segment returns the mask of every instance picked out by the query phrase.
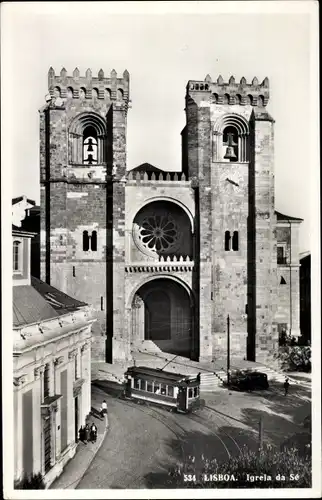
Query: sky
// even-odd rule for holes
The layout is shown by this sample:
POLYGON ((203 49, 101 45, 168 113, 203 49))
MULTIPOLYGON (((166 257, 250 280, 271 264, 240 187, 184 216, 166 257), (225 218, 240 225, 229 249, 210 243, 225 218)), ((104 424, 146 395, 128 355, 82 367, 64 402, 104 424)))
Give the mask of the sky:
POLYGON ((95 76, 101 67, 107 75, 113 68, 121 75, 126 68, 130 74, 130 88, 131 108, 128 113, 127 148, 127 168, 131 169, 146 161, 164 170, 179 170, 181 166, 181 131, 185 124, 184 102, 186 82, 190 79, 204 79, 208 72, 214 81, 221 74, 226 82, 232 74, 238 80, 243 76, 250 82, 255 75, 261 81, 268 76, 271 96, 267 109, 275 120, 275 181, 276 209, 281 212, 304 219, 300 232, 300 251, 311 250, 312 204, 312 188, 318 165, 315 161, 312 131, 316 134, 312 114, 314 95, 310 87, 315 62, 312 53, 312 12, 299 7, 310 2, 259 2, 142 2, 109 2, 2 3, 2 37, 4 58, 2 64, 2 93, 5 128, 5 158, 10 172, 13 197, 25 194, 39 203, 39 108, 46 102, 48 69, 52 65, 57 75, 64 66, 70 75, 77 66, 83 75, 89 66, 95 76))

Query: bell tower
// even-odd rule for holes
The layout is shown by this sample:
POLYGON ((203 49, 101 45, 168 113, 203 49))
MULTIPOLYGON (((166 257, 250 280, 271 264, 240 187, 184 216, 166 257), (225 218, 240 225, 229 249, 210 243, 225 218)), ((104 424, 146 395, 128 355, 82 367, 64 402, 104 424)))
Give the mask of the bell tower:
POLYGON ((187 124, 184 132, 183 143, 186 149, 184 156, 189 177, 196 181, 196 202, 198 206, 200 258, 199 267, 199 300, 200 342, 204 347, 204 357, 220 358, 226 356, 227 334, 227 317, 230 317, 231 354, 245 355, 252 360, 265 360, 273 351, 277 335, 273 325, 274 313, 273 296, 276 285, 276 251, 274 199, 274 171, 273 120, 266 109, 269 99, 269 83, 266 77, 261 84, 256 77, 248 84, 244 77, 238 83, 233 76, 226 83, 220 75, 214 82, 208 74, 204 81, 188 81, 186 99, 187 124))
POLYGON ((112 362, 115 358, 125 359, 128 355, 126 344, 123 340, 122 319, 124 315, 124 234, 127 113, 129 104, 129 73, 125 70, 120 78, 114 69, 107 77, 101 69, 95 77, 89 68, 82 77, 77 67, 70 77, 64 67, 58 76, 51 67, 48 73, 48 89, 47 104, 40 109, 40 173, 41 195, 41 278, 62 291, 94 306, 97 319, 93 333, 92 355, 96 360, 112 362))

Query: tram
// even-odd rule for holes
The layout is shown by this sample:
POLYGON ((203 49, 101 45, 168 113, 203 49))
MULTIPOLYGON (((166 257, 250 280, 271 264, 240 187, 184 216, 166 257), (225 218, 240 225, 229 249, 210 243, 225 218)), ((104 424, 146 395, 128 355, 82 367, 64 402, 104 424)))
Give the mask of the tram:
POLYGON ((200 373, 196 376, 188 376, 146 367, 134 366, 129 368, 125 373, 125 383, 124 398, 140 402, 154 404, 165 408, 171 411, 175 411, 181 413, 188 413, 200 407, 200 373))

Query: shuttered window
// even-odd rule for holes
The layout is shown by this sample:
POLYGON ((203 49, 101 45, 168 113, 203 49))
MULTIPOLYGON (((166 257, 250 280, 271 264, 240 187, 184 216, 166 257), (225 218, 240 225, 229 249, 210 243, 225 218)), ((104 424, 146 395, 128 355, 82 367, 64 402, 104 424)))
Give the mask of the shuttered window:
POLYGON ((23 470, 25 474, 31 474, 34 472, 33 469, 33 391, 29 390, 23 394, 22 399, 23 412, 22 413, 23 439, 23 470))
POLYGON ((61 396, 62 394, 61 403, 61 451, 62 453, 67 446, 68 417, 68 408, 67 385, 67 370, 61 371, 61 396))
POLYGON ((50 470, 51 466, 51 420, 49 416, 44 422, 43 428, 44 440, 44 459, 45 473, 46 473, 50 470))
POLYGON ((50 368, 49 364, 46 364, 45 366, 43 382, 43 399, 49 397, 50 393, 50 368))

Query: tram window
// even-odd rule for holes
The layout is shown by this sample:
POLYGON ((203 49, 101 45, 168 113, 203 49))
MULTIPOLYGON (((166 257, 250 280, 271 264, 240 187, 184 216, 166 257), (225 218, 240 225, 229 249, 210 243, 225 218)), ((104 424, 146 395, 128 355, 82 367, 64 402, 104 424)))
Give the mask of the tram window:
POLYGON ((194 390, 194 397, 197 397, 198 395, 198 387, 195 387, 194 390))
POLYGON ((135 389, 139 389, 140 391, 140 387, 141 383, 140 385, 141 380, 139 379, 134 379, 134 387, 135 389))
POLYGON ((141 387, 140 388, 141 390, 146 391, 146 382, 145 380, 141 380, 140 383, 141 387))
POLYGON ((154 385, 154 393, 159 394, 161 393, 160 384, 155 382, 154 385))
POLYGON ((147 381, 147 386, 146 391, 149 392, 153 392, 153 383, 151 381, 147 381))
POLYGON ((174 394, 173 388, 172 386, 168 386, 168 394, 166 394, 170 397, 173 397, 173 392, 174 394))
POLYGON ((166 384, 161 384, 161 395, 166 395, 167 392, 166 391, 167 387, 166 384))
POLYGON ((193 397, 193 389, 191 388, 189 388, 189 393, 188 397, 191 398, 193 397))

